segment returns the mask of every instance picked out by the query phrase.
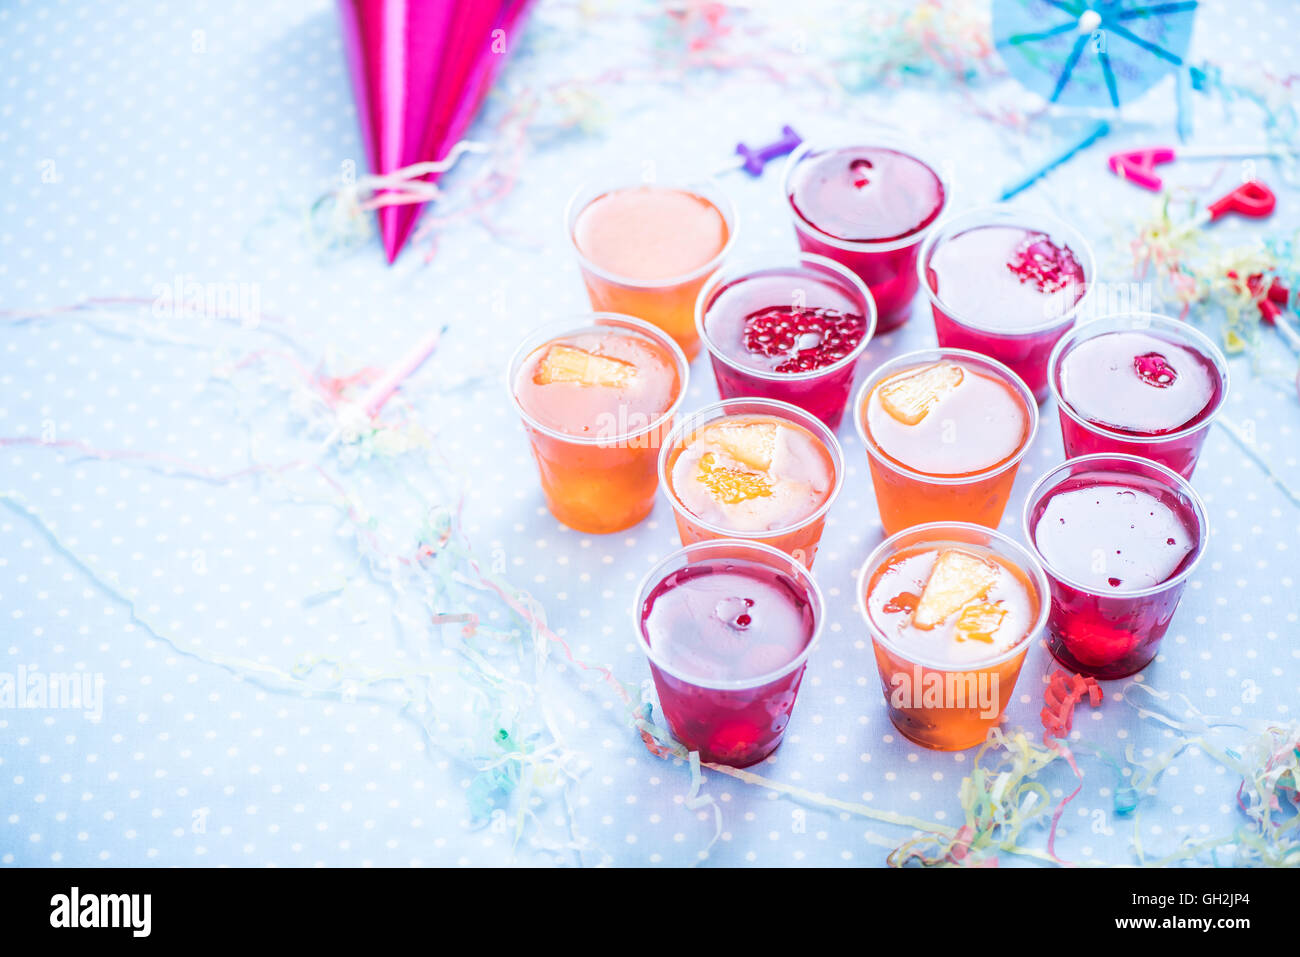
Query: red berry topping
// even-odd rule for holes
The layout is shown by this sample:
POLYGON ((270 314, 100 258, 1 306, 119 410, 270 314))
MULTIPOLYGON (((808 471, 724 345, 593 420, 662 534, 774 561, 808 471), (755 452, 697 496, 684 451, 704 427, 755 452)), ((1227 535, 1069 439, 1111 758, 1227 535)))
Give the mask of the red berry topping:
POLYGON ((1134 367, 1139 377, 1149 385, 1159 388, 1166 388, 1174 384, 1177 378, 1177 372, 1160 353, 1152 352, 1136 356, 1134 360, 1134 367))
POLYGON ((874 168, 870 160, 864 157, 860 157, 850 162, 850 171, 853 178, 853 184, 855 188, 861 189, 870 184, 870 173, 874 168))
POLYGON ((1054 293, 1072 283, 1082 285, 1084 281, 1083 270, 1069 247, 1057 247, 1045 233, 1033 233, 1024 239, 1018 246, 1008 267, 1019 279, 1022 284, 1032 283, 1043 293, 1054 293))
POLYGON ((752 622, 752 616, 748 613, 755 603, 753 599, 747 598, 726 598, 718 602, 716 609, 719 619, 730 623, 735 627, 742 629, 747 628, 752 622))
POLYGON ((772 358, 785 357, 773 370, 782 373, 802 373, 831 365, 848 355, 860 342, 866 330, 866 322, 863 316, 831 309, 773 306, 756 311, 745 318, 744 345, 752 353, 772 358))

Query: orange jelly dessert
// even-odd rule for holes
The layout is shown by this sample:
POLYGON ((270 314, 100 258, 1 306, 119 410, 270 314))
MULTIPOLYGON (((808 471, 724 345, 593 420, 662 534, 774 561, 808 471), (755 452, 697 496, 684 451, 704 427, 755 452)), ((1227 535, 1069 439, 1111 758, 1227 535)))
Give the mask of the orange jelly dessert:
POLYGON ((649 184, 575 196, 570 209, 571 237, 580 260, 592 308, 640 317, 667 331, 691 359, 700 348, 694 321, 694 302, 701 287, 718 266, 731 240, 733 219, 722 210, 730 206, 715 192, 702 187, 697 191, 649 184))
POLYGON ((1045 611, 1046 584, 1040 568, 1027 553, 1004 536, 969 525, 923 525, 891 538, 866 562, 860 584, 864 612, 873 634, 875 652, 891 720, 906 737, 924 746, 942 750, 962 749, 982 742, 989 728, 996 725, 1010 698, 1032 635, 1041 628, 1045 611))
POLYGON ((685 389, 686 361, 671 340, 649 325, 629 317, 597 316, 586 326, 542 330, 520 346, 510 373, 511 392, 530 437, 548 506, 557 519, 580 531, 600 533, 622 530, 643 519, 652 507, 657 482, 656 465, 661 436, 671 425, 672 415, 685 389))
POLYGON ((695 414, 665 444, 662 468, 666 488, 675 510, 682 544, 717 538, 759 539, 793 555, 810 566, 823 529, 825 514, 839 487, 843 459, 834 437, 818 420, 793 406, 770 400, 746 399, 724 401, 695 414))
POLYGON ((994 528, 1002 517, 1019 463, 1037 428, 1037 406, 1023 382, 999 362, 960 350, 939 349, 909 354, 885 364, 864 384, 858 400, 858 429, 866 446, 882 524, 887 534, 930 521, 968 521, 994 528))

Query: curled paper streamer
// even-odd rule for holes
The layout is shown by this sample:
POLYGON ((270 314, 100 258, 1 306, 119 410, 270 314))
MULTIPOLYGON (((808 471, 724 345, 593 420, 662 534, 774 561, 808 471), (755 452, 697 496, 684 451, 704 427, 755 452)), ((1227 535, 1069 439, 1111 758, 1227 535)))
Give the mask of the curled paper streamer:
POLYGON ((1212 863, 1236 866, 1300 867, 1300 722, 1218 717, 1199 712, 1184 696, 1162 693, 1136 682, 1125 687, 1125 698, 1143 719, 1150 720, 1174 732, 1179 742, 1165 752, 1142 761, 1129 748, 1128 761, 1137 769, 1134 786, 1140 790, 1156 786, 1160 777, 1180 754, 1193 746, 1241 778, 1236 803, 1245 821, 1230 834, 1202 840, 1184 839, 1177 850, 1156 859, 1148 859, 1141 844, 1139 827, 1135 820, 1133 843, 1140 861, 1147 866, 1162 866, 1207 857, 1212 863), (1225 852, 1228 859, 1220 861, 1219 852, 1225 852))
MULTIPOLYGON (((891 866, 918 864, 925 866, 994 866, 999 853, 1013 853, 1062 864, 1053 851, 1051 838, 1046 852, 1022 844, 1019 839, 1029 825, 1037 823, 1050 809, 1051 795, 1036 779, 1040 772, 1064 756, 1062 751, 1039 745, 1023 730, 1006 733, 995 727, 976 754, 972 771, 962 782, 958 796, 966 818, 963 826, 946 840, 937 841, 930 837, 911 840, 897 847, 886 859, 891 866)), ((1053 820, 1053 833, 1060 812, 1059 807, 1053 820)))
MULTIPOLYGON (((74 437, 46 443, 28 436, 0 437, 0 446, 22 445, 52 456, 123 462, 172 478, 220 485, 259 482, 290 501, 321 503, 322 486, 354 553, 354 566, 302 603, 347 597, 359 582, 381 585, 392 597, 392 613, 409 637, 408 655, 378 653, 359 662, 316 649, 286 664, 211 651, 177 638, 102 558, 81 554, 39 508, 16 491, 0 493, 0 504, 44 537, 55 551, 131 614, 131 627, 192 660, 200 661, 273 693, 391 706, 419 728, 430 748, 461 761, 468 771, 467 811, 473 827, 499 827, 509 834, 512 856, 522 846, 581 862, 613 859, 579 829, 576 809, 590 761, 567 739, 550 686, 561 662, 593 677, 592 694, 611 695, 623 708, 620 720, 656 757, 681 763, 688 771, 683 806, 692 813, 712 810, 711 838, 700 853, 707 858, 724 832, 724 807, 708 792, 709 777, 720 774, 810 807, 904 829, 914 835, 890 854, 889 863, 988 866, 1007 853, 1056 864, 1055 827, 1070 797, 1056 804, 1040 775, 1065 765, 1079 778, 1083 773, 1061 738, 1040 745, 1037 733, 995 729, 956 796, 964 818, 959 828, 807 789, 750 771, 702 763, 659 725, 641 691, 603 665, 581 660, 547 622, 543 607, 483 561, 463 532, 460 514, 462 479, 439 454, 434 436, 414 445, 375 437, 390 433, 409 437, 418 426, 403 390, 394 390, 370 423, 369 451, 343 470, 312 459, 251 455, 246 466, 222 470, 142 450, 99 449, 74 437), (378 512, 368 506, 361 489, 383 479, 407 493, 422 517, 413 527, 403 508, 378 512), (1049 826, 1046 850, 1030 841, 1049 826), (534 797, 545 803, 547 814, 533 808, 534 797), (450 697, 437 690, 447 683, 455 687, 450 697), (465 713, 448 701, 472 703, 465 713)), ((1232 863, 1300 865, 1296 825, 1300 732, 1295 723, 1225 721, 1170 707, 1168 698, 1139 685, 1125 689, 1144 720, 1156 721, 1183 739, 1173 751, 1144 761, 1128 753, 1132 776, 1115 803, 1132 801, 1137 859, 1147 864, 1217 855, 1232 863), (1137 839, 1139 801, 1191 742, 1239 774, 1242 826, 1152 861, 1137 839)), ((386 381, 377 370, 331 371, 313 363, 311 350, 273 321, 245 330, 259 347, 232 357, 202 341, 202 325, 173 347, 210 353, 216 388, 268 395, 282 404, 298 392, 309 395, 301 425, 315 436, 337 427, 337 412, 386 381)), ((11 322, 69 321, 112 336, 159 335, 144 299, 6 315, 11 322)), ((1070 731, 1064 708, 1096 703, 1072 679, 1062 675, 1044 698, 1056 729, 1070 731)), ((869 833, 866 840, 895 849, 896 841, 869 833)))
POLYGON ((372 219, 368 214, 387 207, 423 204, 439 198, 444 192, 439 185, 424 178, 451 170, 465 154, 483 154, 492 152, 488 144, 472 141, 462 141, 455 143, 442 160, 415 163, 382 175, 370 174, 343 181, 340 185, 317 198, 310 206, 307 215, 307 227, 317 249, 351 245, 368 239, 372 234, 372 219))

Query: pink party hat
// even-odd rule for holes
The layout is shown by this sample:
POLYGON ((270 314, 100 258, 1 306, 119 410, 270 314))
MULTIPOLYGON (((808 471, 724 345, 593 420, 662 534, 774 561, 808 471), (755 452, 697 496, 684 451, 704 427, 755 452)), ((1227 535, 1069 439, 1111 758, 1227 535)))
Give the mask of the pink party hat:
MULTIPOLYGON (((442 160, 465 133, 515 42, 517 31, 532 0, 338 0, 344 43, 369 168, 377 176, 391 173, 415 163, 442 160)), ((382 205, 377 213, 387 261, 393 262, 412 231, 423 204, 382 205)))

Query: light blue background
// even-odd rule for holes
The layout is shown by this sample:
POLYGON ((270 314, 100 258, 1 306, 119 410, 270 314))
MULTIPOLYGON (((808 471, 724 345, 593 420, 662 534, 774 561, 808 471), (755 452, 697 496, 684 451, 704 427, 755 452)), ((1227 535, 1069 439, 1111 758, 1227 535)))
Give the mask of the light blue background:
MULTIPOLYGON (((305 432, 283 353, 340 374, 393 362, 436 323, 450 326, 439 353, 410 383, 405 397, 466 489, 464 528, 477 553, 537 599, 576 653, 635 685, 648 677, 627 618, 634 582, 677 542, 667 503, 629 532, 593 539, 562 528, 544 510, 527 446, 503 395, 502 369, 514 344, 538 322, 585 309, 585 296, 561 227, 564 201, 594 164, 654 160, 707 170, 724 161, 737 140, 763 141, 788 121, 806 135, 846 135, 870 122, 901 126, 952 162, 958 208, 985 201, 1071 130, 1068 120, 1014 132, 975 116, 972 103, 1024 106, 1008 83, 968 96, 921 82, 840 100, 797 78, 784 86, 755 71, 589 87, 597 130, 536 137, 511 195, 488 219, 447 229, 429 266, 414 247, 389 269, 374 242, 342 256, 314 255, 299 230, 300 211, 361 154, 333 11, 327 3, 11 3, 0 10, 0 307, 41 310, 96 296, 149 296, 175 279, 253 284, 265 319, 256 329, 123 308, 0 324, 0 439, 0 490, 11 495, 0 515, 0 668, 102 673, 106 686, 102 721, 66 711, 0 710, 0 862, 21 865, 692 863, 715 834, 712 806, 687 807, 688 770, 648 755, 599 681, 552 658, 543 669, 547 703, 573 754, 573 785, 537 792, 517 846, 504 828, 471 820, 467 791, 476 772, 445 744, 452 732, 387 696, 278 693, 275 681, 238 680, 211 660, 233 656, 288 670, 314 652, 361 666, 452 661, 456 627, 432 628, 378 580, 356 573, 356 544, 323 479, 309 469, 220 483, 173 476, 152 460, 99 460, 39 439, 158 454, 217 473, 315 455, 322 437, 305 432), (56 548, 24 508, 35 509, 83 564, 56 548), (232 358, 267 349, 265 364, 227 375, 232 358), (136 613, 97 584, 97 577, 131 597, 136 613)), ((1208 503, 1215 534, 1157 660, 1140 679, 1215 714, 1294 722, 1298 687, 1296 559, 1300 514, 1222 430, 1214 430, 1194 482, 1208 503)), ((760 774, 836 798, 958 826, 957 790, 973 755, 928 753, 899 740, 885 717, 869 645, 853 605, 853 573, 880 536, 862 448, 847 427, 848 481, 830 519, 815 571, 830 601, 826 641, 811 663, 785 744, 760 774)), ((878 864, 908 830, 796 803, 718 775, 705 775, 723 827, 711 863, 878 864)), ((521 92, 631 64, 672 74, 652 23, 600 4, 587 22, 574 6, 543 3, 476 136, 490 141, 493 123, 521 92)), ((1126 115, 1126 125, 1021 197, 1074 219, 1092 239, 1105 277, 1125 280, 1126 242, 1154 197, 1110 176, 1102 162, 1110 149, 1170 141, 1173 90, 1166 82, 1126 115)), ((1142 804, 1141 839, 1150 855, 1239 826, 1234 778, 1192 752, 1142 804)), ((1297 60, 1294 12, 1285 4, 1204 4, 1193 40, 1193 59, 1285 74, 1297 60)), ((1227 412, 1293 487, 1299 484, 1297 397, 1289 379, 1265 380, 1237 360, 1227 412)), ((1129 864, 1132 823, 1112 814, 1115 771, 1087 758, 1084 790, 1065 813, 1057 849, 1067 859, 1129 864)), ((774 170, 759 182, 732 175, 725 183, 741 212, 737 255, 793 249, 774 170)), ((1139 718, 1112 682, 1104 708, 1078 717, 1084 739, 1110 751, 1152 755, 1172 740, 1139 718)), ((412 538, 425 517, 402 498, 395 478, 324 457, 324 467, 412 538)), ((1197 140, 1251 143, 1261 135, 1251 108, 1196 99, 1197 140)), ((1048 405, 1003 525, 1015 534, 1026 488, 1062 457, 1055 411, 1048 405)), ((1049 655, 1033 650, 1009 718, 1034 729, 1049 655)), ((793 12, 799 43, 813 59, 849 32, 831 15, 793 12)), ((1210 199, 1232 186, 1236 170, 1184 163, 1168 175, 1210 199)), ((920 302, 910 325, 872 346, 877 359, 933 342, 933 329, 920 302)), ((1280 193, 1271 231, 1297 226, 1300 197, 1262 163, 1260 175, 1280 193)), ((687 410, 717 396, 707 364, 695 362, 687 410)), ((433 699, 458 715, 460 686, 450 677, 433 699)), ((506 629, 518 624, 483 596, 474 606, 506 629)), ((1227 222, 1219 239, 1244 241, 1261 227, 1227 222)), ((1059 797, 1074 787, 1068 772, 1054 768, 1045 780, 1059 797)), ((528 673, 531 645, 501 650, 528 673)), ((449 611, 465 607, 464 587, 445 597, 449 611)))

